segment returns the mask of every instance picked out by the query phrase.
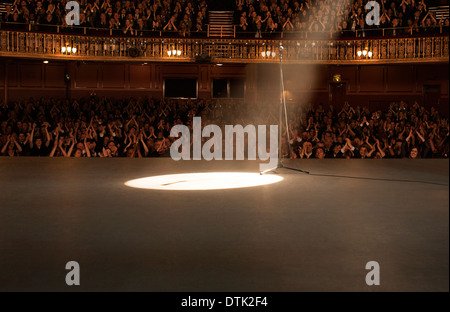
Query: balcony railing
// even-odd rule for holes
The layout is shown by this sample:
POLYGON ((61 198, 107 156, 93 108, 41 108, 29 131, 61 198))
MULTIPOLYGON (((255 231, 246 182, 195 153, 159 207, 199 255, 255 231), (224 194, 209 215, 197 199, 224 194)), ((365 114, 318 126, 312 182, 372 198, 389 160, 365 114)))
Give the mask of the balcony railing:
POLYGON ((175 61, 182 62, 203 61, 249 63, 272 62, 279 62, 278 54, 280 44, 284 46, 283 61, 287 63, 310 63, 349 64, 374 62, 378 63, 441 62, 448 62, 449 54, 449 37, 444 35, 437 35, 418 37, 403 36, 399 37, 374 37, 343 39, 263 39, 224 39, 202 38, 121 37, 97 36, 0 30, 0 56, 14 57, 108 61, 175 61))

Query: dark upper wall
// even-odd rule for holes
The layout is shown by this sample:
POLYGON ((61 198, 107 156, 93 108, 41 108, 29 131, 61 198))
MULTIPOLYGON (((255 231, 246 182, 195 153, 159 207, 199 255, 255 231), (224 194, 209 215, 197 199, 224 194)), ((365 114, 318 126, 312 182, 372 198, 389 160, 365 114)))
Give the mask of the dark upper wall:
POLYGON ((213 11, 233 11, 235 8, 235 0, 207 0, 208 8, 208 10, 213 11))

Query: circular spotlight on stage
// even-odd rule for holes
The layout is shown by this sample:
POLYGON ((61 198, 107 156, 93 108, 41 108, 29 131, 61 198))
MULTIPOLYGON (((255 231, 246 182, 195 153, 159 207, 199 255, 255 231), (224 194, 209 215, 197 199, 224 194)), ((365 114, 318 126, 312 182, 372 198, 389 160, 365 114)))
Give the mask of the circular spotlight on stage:
POLYGON ((164 190, 214 190, 252 187, 271 184, 279 182, 283 180, 282 177, 275 175, 260 175, 259 173, 237 172, 210 172, 208 173, 197 173, 179 174, 155 176, 127 181, 125 184, 130 187, 145 189, 164 190))

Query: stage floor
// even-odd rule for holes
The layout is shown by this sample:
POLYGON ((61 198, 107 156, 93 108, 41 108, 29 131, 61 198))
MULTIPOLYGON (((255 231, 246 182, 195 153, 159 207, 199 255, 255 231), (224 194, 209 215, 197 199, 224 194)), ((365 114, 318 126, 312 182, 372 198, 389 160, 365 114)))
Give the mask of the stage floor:
POLYGON ((0 291, 262 291, 449 291, 449 160, 300 160, 286 162, 292 166, 312 171, 313 176, 280 169, 283 181, 269 185, 238 189, 198 191, 137 190, 124 185, 127 180, 164 174, 224 171, 258 172, 258 163, 250 161, 194 161, 176 162, 170 159, 84 159, 1 158, 0 165, 0 291), (81 286, 65 286, 66 266, 67 261, 77 261, 81 268, 81 286), (366 286, 366 264, 369 260, 380 263, 381 286, 366 286))

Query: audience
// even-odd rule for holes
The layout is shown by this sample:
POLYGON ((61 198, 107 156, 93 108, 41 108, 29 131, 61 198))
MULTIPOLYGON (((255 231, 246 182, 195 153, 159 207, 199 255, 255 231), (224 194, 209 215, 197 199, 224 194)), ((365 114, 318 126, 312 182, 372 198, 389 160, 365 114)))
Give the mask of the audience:
MULTIPOLYGON (((80 5, 80 27, 88 27, 100 29, 112 29, 115 34, 134 35, 150 35, 152 31, 161 31, 172 32, 184 35, 193 32, 201 32, 206 31, 207 17, 207 0, 128 0, 124 1, 104 0, 76 0, 80 5)), ((67 25, 65 18, 66 14, 65 5, 70 0, 14 0, 12 4, 6 6, 6 12, 0 18, 0 22, 8 22, 32 24, 33 30, 56 31, 55 25, 61 26, 61 31, 78 32, 83 31, 67 25)), ((22 25, 10 24, 8 28, 25 29, 22 25)))
MULTIPOLYGON (((256 105, 239 105, 233 102, 201 100, 171 100, 143 99, 115 100, 93 96, 77 100, 67 100, 45 99, 21 101, 0 106, 0 144, 2 156, 96 157, 153 157, 170 156, 170 146, 175 139, 169 136, 171 128, 178 123, 192 128, 192 117, 201 116, 203 125, 214 124, 222 127, 226 124, 236 125, 257 124, 278 124, 277 113, 267 108, 276 106, 262 104, 256 105)), ((346 106, 340 111, 336 111, 331 107, 325 110, 321 104, 316 108, 302 106, 289 108, 289 130, 283 129, 283 141, 282 147, 283 157, 302 158, 447 158, 449 150, 449 120, 442 118, 434 108, 428 111, 416 102, 411 105, 400 102, 393 103, 384 111, 379 110, 371 112, 366 108, 346 106)))
MULTIPOLYGON (((326 111, 321 104, 315 109, 298 109, 296 116, 290 120, 289 136, 290 140, 283 147, 283 153, 285 157, 298 158, 442 158, 448 158, 449 146, 449 126, 448 119, 441 118, 433 106, 430 112, 416 102, 410 106, 403 102, 391 103, 385 111, 379 110, 370 112, 367 108, 353 107, 347 104, 340 112, 335 111, 331 105, 326 111)), ((288 137, 285 129, 284 136, 288 137)))
POLYGON ((418 32, 428 34, 439 32, 438 27, 442 25, 444 31, 448 32, 449 18, 437 20, 435 14, 428 11, 425 1, 413 0, 402 0, 380 1, 380 25, 367 25, 366 16, 372 9, 366 10, 365 6, 369 0, 345 0, 341 1, 327 0, 236 0, 235 23, 238 27, 238 31, 252 34, 256 37, 262 37, 258 30, 258 26, 264 30, 266 36, 270 37, 270 33, 278 32, 287 34, 298 31, 337 33, 343 36, 354 36, 358 33, 358 37, 375 36, 383 35, 382 29, 389 30, 385 35, 414 34, 418 32))
MULTIPOLYGON (((293 32, 336 33, 342 36, 380 36, 385 28, 385 35, 418 34, 432 34, 438 32, 441 25, 443 31, 448 33, 449 20, 442 18, 438 20, 433 12, 429 11, 425 0, 400 0, 380 1, 380 25, 367 25, 366 18, 371 9, 365 10, 366 0, 236 0, 234 19, 236 30, 240 36, 261 38, 270 37, 277 33, 288 35, 293 32)), ((138 36, 147 35, 161 31, 179 36, 188 36, 194 33, 198 34, 207 31, 208 0, 128 0, 124 1, 104 0, 79 0, 80 8, 80 26, 100 29, 111 29, 114 34, 138 36)), ((12 4, 6 6, 6 12, 0 18, 0 22, 23 23, 30 24, 33 30, 55 31, 54 25, 60 25, 63 32, 84 32, 68 26, 65 20, 66 13, 65 5, 69 0, 11 0, 12 4)), ((17 29, 26 29, 24 24, 9 24, 5 27, 17 29)))

